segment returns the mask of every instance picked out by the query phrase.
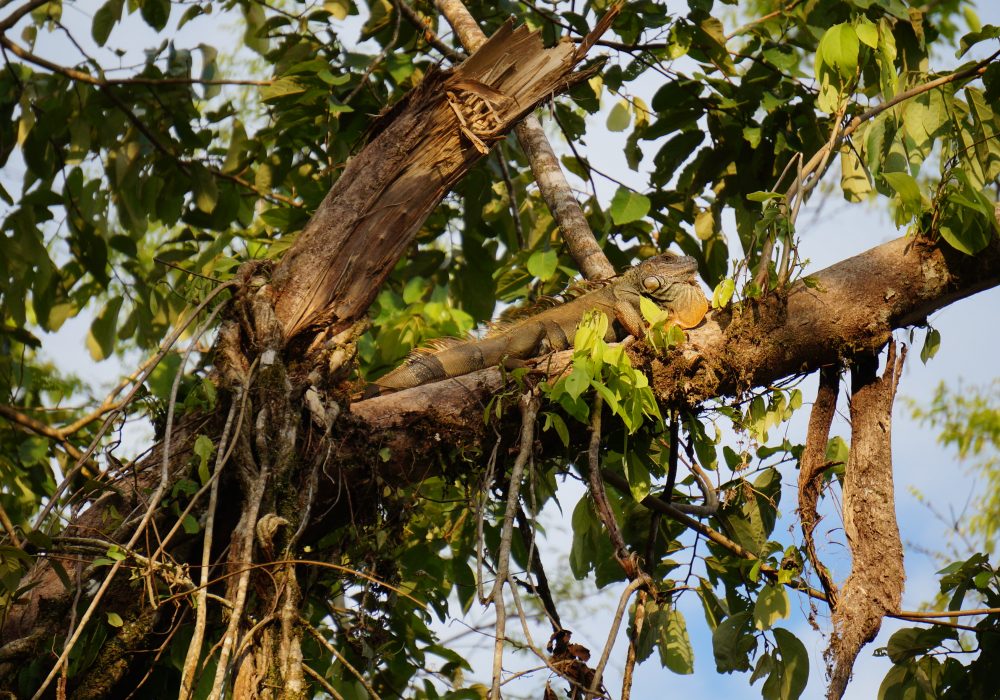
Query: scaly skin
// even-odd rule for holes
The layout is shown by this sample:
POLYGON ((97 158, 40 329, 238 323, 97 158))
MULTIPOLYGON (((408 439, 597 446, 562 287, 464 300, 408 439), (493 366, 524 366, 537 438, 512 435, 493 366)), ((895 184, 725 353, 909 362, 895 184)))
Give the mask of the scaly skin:
MULTIPOLYGON (((552 307, 480 339, 458 343, 434 352, 415 354, 404 364, 376 380, 374 388, 379 393, 395 391, 463 375, 512 360, 523 360, 570 347, 579 321, 590 311, 599 310, 614 318, 628 334, 641 339, 646 327, 639 309, 639 298, 644 295, 669 312, 667 323, 675 323, 684 330, 700 324, 708 309, 708 301, 694 279, 698 263, 692 258, 668 253, 647 259, 601 287, 563 304, 552 307)), ((609 324, 607 341, 619 339, 613 324, 609 324)))

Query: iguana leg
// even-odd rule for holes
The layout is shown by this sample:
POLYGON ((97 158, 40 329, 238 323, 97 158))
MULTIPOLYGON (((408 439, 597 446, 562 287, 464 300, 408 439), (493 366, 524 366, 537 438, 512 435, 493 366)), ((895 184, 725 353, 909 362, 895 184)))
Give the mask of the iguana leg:
POLYGON ((646 324, 635 306, 624 300, 618 299, 615 303, 613 308, 616 319, 625 329, 627 333, 638 339, 645 337, 646 324))
POLYGON ((511 370, 530 367, 533 361, 507 356, 505 356, 500 363, 506 370, 511 370))

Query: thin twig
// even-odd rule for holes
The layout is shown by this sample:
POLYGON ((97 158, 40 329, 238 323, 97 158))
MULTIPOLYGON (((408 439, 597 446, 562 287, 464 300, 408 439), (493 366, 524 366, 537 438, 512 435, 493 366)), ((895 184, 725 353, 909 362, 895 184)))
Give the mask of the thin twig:
POLYGON ((641 587, 650 584, 647 576, 641 575, 631 581, 621 594, 618 607, 599 661, 595 669, 595 673, 588 692, 588 696, 596 697, 602 694, 598 690, 601 686, 603 671, 607 664, 613 646, 618 634, 625 611, 633 593, 641 587))
MULTIPOLYGON (((952 82, 983 75, 988 65, 1000 57, 1000 50, 987 58, 965 69, 927 82, 900 93, 890 99, 871 108, 859 115, 854 117, 842 131, 833 146, 835 148, 858 129, 864 123, 876 117, 883 112, 904 101, 952 82)), ((803 168, 803 177, 808 178, 813 174, 826 155, 827 146, 817 151, 803 168)), ((794 184, 787 196, 794 196, 798 190, 794 184)))
POLYGON ((0 503, 0 523, 2 523, 3 528, 10 540, 12 545, 16 548, 21 548, 21 544, 16 532, 14 525, 5 509, 3 507, 2 503, 0 503))
POLYGON ((213 289, 193 311, 190 317, 179 324, 173 333, 161 344, 160 349, 149 363, 125 398, 120 402, 120 406, 107 417, 85 452, 66 475, 34 521, 33 530, 39 528, 71 481, 81 469, 86 459, 89 459, 112 424, 116 415, 128 405, 159 363, 163 359, 187 328, 210 303, 223 291, 235 286, 237 282, 232 280, 213 289))
POLYGON ((4 34, 10 29, 16 25, 19 20, 40 6, 47 4, 48 0, 31 0, 14 10, 11 14, 0 22, 0 35, 4 34))
POLYGON ((441 40, 436 33, 431 30, 429 21, 419 15, 406 0, 393 0, 394 4, 402 14, 413 26, 421 31, 426 42, 454 63, 460 63, 466 58, 465 54, 450 47, 441 40))
MULTIPOLYGON (((572 190, 538 119, 533 115, 528 115, 515 129, 518 139, 527 155, 540 192, 559 227, 560 231, 570 253, 584 277, 588 279, 603 279, 615 276, 615 270, 601 249, 572 190)), ((435 4, 455 31, 467 51, 475 51, 486 41, 486 37, 461 0, 435 0, 435 4)))
POLYGON ((727 42, 739 35, 749 31, 759 24, 774 18, 780 17, 794 9, 802 0, 794 0, 786 6, 761 16, 735 29, 730 33, 725 36, 725 41, 727 42))
POLYGON ((398 40, 402 14, 401 12, 396 12, 393 35, 388 42, 384 45, 379 53, 373 58, 369 62, 359 79, 358 85, 343 99, 342 104, 348 105, 365 86, 369 77, 374 71, 385 59, 388 54, 393 48, 398 40))
POLYGON ((486 513, 487 494, 494 479, 498 452, 500 444, 499 433, 487 463, 485 472, 480 487, 474 500, 474 505, 477 521, 476 572, 476 581, 477 597, 481 605, 487 605, 489 601, 485 593, 483 583, 485 579, 484 572, 484 556, 483 551, 485 539, 484 532, 486 513))
MULTIPOLYGON (((209 696, 209 700, 218 700, 225 689, 225 678, 228 672, 229 658, 235 642, 239 625, 242 619, 247 596, 251 568, 249 567, 242 572, 236 584, 236 594, 228 626, 224 633, 212 691, 209 696)), ((266 462, 261 465, 260 470, 253 481, 247 499, 247 506, 234 532, 242 535, 238 551, 241 556, 252 557, 253 541, 258 514, 270 474, 270 465, 266 462)))
POLYGON ((548 580, 538 548, 534 546, 533 532, 524 510, 519 506, 517 516, 517 525, 525 546, 529 551, 530 571, 535 575, 536 582, 529 581, 532 591, 538 596, 555 632, 562 628, 561 621, 552 596, 548 580))
POLYGON ((520 400, 522 419, 519 452, 512 467, 506 507, 502 527, 496 569, 496 577, 493 588, 489 596, 494 605, 496 617, 494 650, 492 672, 492 684, 489 698, 493 700, 500 700, 500 693, 503 647, 506 640, 505 633, 506 619, 503 589, 508 582, 510 554, 515 517, 519 502, 521 484, 525 468, 531 456, 534 443, 535 420, 540 402, 538 398, 530 393, 523 394, 520 400))
POLYGON ((502 148, 498 148, 496 154, 498 163, 508 194, 512 219, 518 244, 522 249, 526 247, 526 242, 520 218, 519 204, 511 175, 504 156, 502 148))
MULTIPOLYGON (((202 333, 206 332, 212 319, 221 311, 224 305, 218 305, 202 327, 201 333, 197 334, 192 340, 187 353, 181 363, 171 393, 167 419, 167 429, 164 440, 164 457, 161 464, 160 480, 140 523, 124 548, 132 550, 150 522, 169 484, 169 445, 172 431, 173 411, 179 386, 179 377, 185 366, 188 355, 200 338, 202 333)), ((48 686, 62 667, 79 638, 122 564, 122 560, 116 560, 96 592, 73 635, 66 644, 56 663, 31 699, 35 700, 41 698, 48 686)), ((192 321, 214 296, 230 285, 224 285, 213 290, 192 315, 192 321)), ((92 452, 101 434, 100 432, 88 452, 92 452)), ((179 335, 179 331, 172 335, 171 346, 179 335)))
POLYGON ((324 678, 316 671, 308 665, 303 663, 302 666, 306 674, 322 686, 324 690, 336 700, 345 700, 343 696, 324 678))
POLYGON ((10 406, 0 404, 0 416, 17 425, 39 436, 48 438, 59 444, 66 453, 74 460, 79 460, 83 459, 83 453, 58 429, 52 427, 10 406))
POLYGON ((310 622, 304 618, 299 617, 299 621, 316 640, 350 671, 369 694, 373 700, 382 700, 370 684, 358 670, 351 665, 343 655, 333 646, 328 641, 324 636, 320 634, 310 622))
MULTIPOLYGON (((626 656, 626 661, 623 674, 621 700, 630 700, 634 669, 637 658, 637 646, 644 625, 645 613, 645 604, 648 594, 646 590, 640 590, 637 599, 633 627, 626 656)), ((658 519, 660 514, 653 514, 654 519, 658 519)))
MULTIPOLYGON (((223 442, 230 433, 236 405, 235 400, 230 407, 218 449, 218 455, 211 479, 211 490, 209 503, 206 513, 206 522, 204 530, 200 580, 200 588, 196 598, 196 617, 195 626, 182 669, 181 686, 178 700, 187 700, 194 689, 194 679, 200 657, 202 643, 207 620, 207 597, 216 506, 221 470, 229 454, 224 452, 223 442)), ((236 424, 236 433, 240 432, 248 390, 244 387, 240 392, 239 419, 236 424)), ((229 440, 230 445, 235 445, 237 439, 234 434, 229 440)))
POLYGON ((103 400, 100 406, 69 424, 57 429, 61 433, 66 436, 71 435, 110 412, 123 408, 123 402, 116 401, 117 396, 130 384, 136 382, 138 378, 145 370, 154 365, 157 356, 154 354, 147 358, 130 374, 119 381, 108 393, 103 400))
POLYGON ((798 479, 798 510, 807 558, 815 568, 831 607, 836 605, 838 591, 829 571, 818 557, 815 546, 814 531, 819 521, 817 506, 823 474, 827 465, 826 452, 830 429, 835 414, 839 389, 840 373, 837 367, 826 367, 821 370, 817 395, 810 414, 805 447, 800 458, 800 471, 798 479))
POLYGON ((607 530, 616 559, 629 579, 636 580, 639 570, 635 559, 629 552, 609 501, 605 490, 600 468, 601 427, 602 420, 603 402, 601 395, 596 395, 591 410, 591 434, 588 453, 588 483, 597 514, 607 530))
POLYGON ((273 84, 274 80, 224 79, 210 79, 175 77, 151 78, 139 77, 112 79, 95 77, 89 73, 55 63, 36 54, 5 38, 2 44, 16 55, 26 61, 72 80, 100 87, 122 85, 140 85, 156 87, 167 85, 236 85, 264 87, 273 84))

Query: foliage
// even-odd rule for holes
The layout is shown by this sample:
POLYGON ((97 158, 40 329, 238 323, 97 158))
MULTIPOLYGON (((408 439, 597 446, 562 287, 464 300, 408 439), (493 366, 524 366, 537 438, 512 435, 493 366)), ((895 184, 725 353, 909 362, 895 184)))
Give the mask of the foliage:
POLYGON ((911 401, 912 416, 921 423, 939 431, 938 441, 956 450, 960 461, 969 464, 971 470, 977 473, 982 481, 975 503, 975 514, 964 522, 955 524, 955 530, 963 537, 972 541, 972 547, 982 547, 988 554, 995 551, 997 540, 997 525, 1000 514, 1000 463, 997 456, 1000 451, 1000 382, 980 387, 959 385, 952 390, 943 383, 938 385, 929 405, 924 407, 911 401))
MULTIPOLYGON (((64 519, 110 487, 94 476, 140 455, 117 412, 125 383, 111 391, 56 365, 58 332, 73 320, 87 325, 89 357, 132 364, 152 353, 241 262, 279 260, 383 115, 440 62, 428 36, 448 32, 430 1, 410 3, 428 22, 417 28, 388 0, 294 3, 106 0, 89 19, 71 18, 61 2, 11 4, 31 12, 2 30, 5 66, 0 78, 0 196, 8 207, 0 227, 0 380, 11 415, 0 426, 0 506, 25 547, 0 544, 0 605, 12 603, 36 554, 58 551, 64 519), (99 447, 62 493, 57 486, 92 441, 99 447), (55 512, 34 525, 46 502, 55 512)), ((619 270, 658 251, 677 248, 696 259, 717 310, 756 299, 798 271, 796 215, 806 195, 832 166, 846 202, 881 204, 912 235, 941 239, 963 255, 976 256, 998 233, 992 191, 1000 174, 1000 63, 968 58, 994 45, 999 33, 958 0, 918 4, 899 0, 689 1, 686 8, 639 0, 613 23, 607 66, 551 105, 549 125, 571 151, 561 162, 589 190, 581 204, 598 242, 619 270), (638 190, 614 180, 612 197, 598 196, 603 167, 583 148, 605 130, 625 135, 624 158, 647 184, 638 190), (957 47, 958 67, 931 68, 957 47)), ((617 420, 603 431, 603 467, 627 481, 628 490, 607 495, 629 550, 641 553, 659 594, 645 599, 636 656, 681 674, 694 672, 695 658, 679 597, 699 598, 719 673, 747 672, 766 698, 800 698, 809 680, 806 647, 781 622, 810 581, 801 544, 777 528, 782 481, 790 482, 802 448, 784 437, 785 424, 804 403, 799 388, 773 387, 700 406, 658 406, 648 380, 625 348, 606 341, 609 319, 599 314, 579 325, 571 371, 546 385, 545 428, 567 449, 534 465, 524 517, 535 530, 545 504, 560 505, 561 477, 577 468, 580 435, 598 396, 617 420), (732 546, 703 541, 679 521, 655 515, 640 502, 652 495, 685 507, 702 502, 702 470, 722 505, 703 522, 732 546)), ((373 474, 363 512, 314 538, 298 552, 308 572, 299 613, 318 634, 302 639, 310 668, 345 697, 365 697, 371 689, 415 698, 480 697, 469 661, 440 638, 440 623, 472 608, 486 572, 474 567, 480 535, 488 554, 500 551, 506 480, 484 481, 484 462, 504 473, 505 456, 438 450, 428 438, 427 466, 441 472, 409 490, 373 474)), ((464 335, 499 309, 561 291, 577 272, 517 140, 507 139, 465 177, 430 216, 371 309, 372 329, 359 342, 358 377, 375 378, 429 338, 464 335)), ((974 697, 987 691, 998 657, 995 613, 964 637, 942 627, 902 630, 887 645, 891 668, 880 697, 974 697), (972 650, 980 653, 968 664, 956 653, 972 650)), ((1000 432, 992 390, 953 393, 942 386, 931 407, 919 414, 965 457, 980 457, 1000 432)), ((507 0, 467 5, 488 34, 514 13, 550 42, 586 33, 611 3, 601 0, 545 6, 507 0)), ((591 495, 574 507, 568 571, 603 588, 626 580, 591 495)), ((162 502, 193 538, 205 525, 185 511, 195 492, 208 484, 218 448, 203 434, 192 443, 191 472, 162 502)), ((942 585, 956 611, 969 592, 996 608, 997 574, 982 555, 943 570, 942 585)), ((143 384, 129 418, 148 417, 161 437, 179 355, 173 350, 143 384)), ((94 669, 106 638, 138 622, 111 609, 92 622, 69 662, 71 683, 94 669)), ((149 696, 175 695, 192 629, 184 621, 149 666, 149 696)), ((197 367, 181 386, 180 409, 194 415, 217 406, 207 345, 200 345, 197 367)), ((969 529, 991 553, 999 508, 995 462, 985 461, 987 489, 969 529)), ((647 348, 660 355, 676 352, 685 335, 646 306, 647 348)), ((40 659, 19 669, 20 694, 30 693, 49 668, 40 659)), ((512 545, 514 565, 534 574, 533 539, 512 545)), ((135 559, 132 552, 103 550, 100 565, 135 559)), ((197 694, 203 697, 215 668, 209 660, 197 694)), ((211 617, 209 639, 219 639, 225 622, 211 617)), ((167 586, 148 594, 174 601, 167 586)), ((128 514, 107 512, 108 522, 121 523, 128 514)), ((847 447, 831 443, 831 462, 847 447)), ((548 571, 567 569, 557 556, 548 571)))
MULTIPOLYGON (((908 697, 925 698, 962 698, 989 697, 995 693, 995 675, 997 668, 998 615, 994 612, 982 617, 964 634, 950 627, 903 628, 893 634, 886 647, 878 652, 888 656, 895 665, 885 678, 879 690, 879 700, 908 697), (958 654, 972 654, 976 657, 967 665, 958 662, 958 654)), ((1000 600, 1000 578, 984 554, 978 554, 965 561, 955 562, 941 571, 941 595, 949 599, 947 610, 960 610, 970 593, 987 607, 996 609, 1000 600)))

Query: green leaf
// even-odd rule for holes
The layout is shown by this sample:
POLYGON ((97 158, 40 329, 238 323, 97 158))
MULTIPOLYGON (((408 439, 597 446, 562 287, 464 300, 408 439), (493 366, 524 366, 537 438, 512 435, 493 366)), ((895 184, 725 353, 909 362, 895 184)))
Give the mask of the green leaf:
POLYGON ((703 209, 696 214, 694 224, 695 233, 698 238, 703 241, 709 240, 716 233, 716 222, 714 214, 711 209, 703 209))
POLYGON ((194 182, 194 193, 195 203, 198 209, 206 214, 210 214, 214 211, 219 198, 219 191, 215 178, 209 170, 200 166, 194 170, 195 177, 194 182))
POLYGON ((663 666, 678 674, 686 675, 694 673, 694 654, 687 631, 685 619, 679 610, 672 608, 664 611, 658 618, 658 643, 661 662, 663 666))
POLYGON ((777 700, 798 700, 808 683, 809 669, 808 653, 805 646, 797 637, 787 630, 776 627, 773 631, 777 645, 777 653, 781 661, 775 659, 772 672, 762 688, 762 695, 766 698, 773 698, 777 700))
POLYGON ((947 242, 958 250, 969 255, 974 255, 987 246, 996 231, 997 223, 993 214, 993 206, 982 193, 978 191, 967 175, 960 171, 954 171, 954 178, 959 181, 959 188, 952 188, 946 196, 940 214, 939 233, 947 242))
POLYGON ((182 521, 183 528, 186 534, 197 534, 200 530, 200 526, 197 519, 189 513, 185 515, 182 521))
POLYGON ((583 579, 593 567, 593 560, 594 552, 592 548, 596 526, 589 502, 589 498, 585 495, 578 502, 574 509, 571 520, 573 535, 573 541, 569 557, 571 571, 577 580, 583 579))
POLYGON ((552 278, 557 270, 558 262, 558 253, 554 250, 542 250, 533 252, 529 258, 526 265, 529 273, 540 280, 544 281, 552 278))
POLYGON ((291 95, 298 94, 305 92, 306 87, 300 84, 295 78, 287 77, 282 77, 265 86, 261 86, 260 93, 261 100, 265 102, 272 101, 291 95))
POLYGON ((545 412, 545 422, 543 428, 543 432, 551 428, 554 429, 564 446, 568 448, 569 442, 569 434, 567 426, 562 417, 558 414, 550 412, 545 412))
POLYGON ((923 345, 920 352, 920 357, 923 364, 925 364, 936 355, 940 347, 941 337, 940 333, 937 329, 929 328, 926 334, 923 345))
POLYGON ((695 150, 705 140, 705 132, 695 129, 680 132, 661 147, 654 158, 655 170, 651 177, 651 182, 657 186, 662 186, 671 181, 682 164, 687 161, 695 150))
POLYGON ((428 290, 428 281, 421 277, 414 277, 408 280, 403 290, 402 297, 405 304, 412 305, 422 301, 428 290))
POLYGON ((878 46, 879 34, 877 26, 870 20, 863 16, 858 19, 855 29, 857 36, 860 42, 874 49, 878 46))
POLYGON ((842 23, 830 27, 824 34, 817 48, 816 57, 816 80, 822 82, 824 75, 824 69, 833 68, 845 82, 854 77, 858 64, 860 46, 858 33, 850 24, 842 23))
POLYGON ((590 385, 591 380, 589 375, 579 367, 575 366, 571 373, 565 378, 565 387, 566 391, 573 399, 577 399, 590 385))
POLYGON ((198 472, 201 485, 207 483, 211 475, 208 467, 208 463, 210 458, 214 452, 215 448, 214 444, 211 439, 204 435, 199 435, 196 439, 193 448, 194 453, 199 459, 198 472))
POLYGON ((879 70, 879 86, 882 92, 883 101, 891 99, 896 96, 898 77, 895 63, 897 55, 897 48, 893 31, 893 26, 888 18, 882 17, 879 21, 879 42, 876 54, 876 60, 879 70))
POLYGON ((1000 38, 1000 27, 992 25, 985 25, 978 30, 970 32, 961 38, 959 44, 959 48, 956 53, 956 57, 961 57, 973 46, 979 43, 993 39, 1000 38))
POLYGON ((170 13, 170 4, 169 0, 142 0, 140 11, 141 15, 148 25, 158 31, 164 30, 168 22, 170 13))
POLYGON ((340 21, 345 20, 350 13, 351 7, 350 0, 330 0, 323 3, 323 8, 328 12, 336 19, 340 21))
POLYGON ((574 337, 574 344, 575 354, 588 355, 594 356, 594 351, 600 350, 598 345, 607 334, 609 322, 608 318, 602 311, 595 311, 585 315, 578 325, 574 337))
POLYGON ((901 664, 925 654, 941 646, 944 641, 957 639, 957 634, 954 630, 943 627, 936 627, 922 628, 913 627, 899 629, 890 638, 886 646, 886 651, 893 664, 901 664))
POLYGON ((699 577, 699 586, 697 591, 703 607, 705 618, 710 630, 714 631, 719 624, 726 616, 726 609, 711 585, 709 581, 704 578, 699 577))
POLYGON ((114 352, 118 317, 124 299, 120 296, 115 296, 107 302, 101 311, 92 323, 87 338, 86 343, 91 356, 96 362, 108 357, 114 352))
POLYGON ((124 625, 124 621, 118 613, 112 612, 106 612, 106 618, 109 625, 116 628, 120 628, 124 625))
POLYGON ((760 591, 754 609, 753 615, 755 627, 760 630, 770 629, 777 620, 788 617, 790 613, 790 602, 785 587, 779 584, 768 583, 760 591))
POLYGON ((850 24, 842 23, 830 27, 823 36, 817 48, 815 60, 815 74, 820 90, 817 106, 828 113, 835 113, 846 96, 848 86, 852 83, 858 67, 860 44, 856 30, 850 24))
POLYGON ((724 308, 729 305, 735 290, 735 281, 731 278, 725 278, 716 286, 713 292, 712 303, 712 309, 718 309, 724 308))
POLYGON ((847 201, 854 203, 865 201, 873 189, 864 166, 853 149, 846 147, 841 150, 840 157, 842 173, 841 180, 841 186, 844 197, 847 201))
MULTIPOLYGON (((200 75, 201 79, 207 81, 214 80, 217 76, 217 62, 218 50, 208 44, 202 43, 197 46, 202 53, 202 67, 200 75)), ((211 99, 221 93, 221 85, 213 84, 207 84, 203 85, 203 99, 211 99)))
POLYGON ((657 304, 646 296, 639 296, 640 312, 643 318, 650 326, 654 326, 662 321, 669 316, 669 312, 657 304))
POLYGON ((94 15, 91 28, 92 37, 98 46, 104 46, 115 24, 120 20, 123 4, 123 0, 107 0, 97 11, 94 15))
POLYGON ((621 132, 625 130, 631 122, 631 113, 629 103, 625 100, 621 98, 614 106, 609 113, 606 124, 608 129, 613 132, 621 132))
POLYGON ((616 192, 611 202, 610 211, 613 223, 620 226, 644 218, 649 212, 651 208, 651 200, 645 196, 634 192, 624 187, 619 187, 616 192))
POLYGON ((730 673, 734 671, 748 671, 751 667, 749 654, 756 648, 756 640, 748 624, 750 620, 750 612, 745 611, 732 615, 721 622, 713 632, 713 651, 717 669, 721 673, 730 673))
POLYGON ((881 175, 899 195, 902 211, 909 217, 914 217, 920 214, 922 207, 922 200, 919 186, 912 176, 904 172, 885 172, 881 175))
POLYGON ((680 612, 669 606, 661 605, 653 599, 648 599, 644 605, 645 621, 636 646, 636 659, 643 662, 651 653, 655 645, 659 650, 661 664, 675 673, 685 675, 693 673, 694 667, 693 650, 690 643, 684 618, 680 612))
POLYGON ((651 493, 651 479, 649 470, 640 457, 631 451, 627 451, 624 461, 625 475, 628 482, 630 492, 633 498, 637 502, 641 502, 651 493))
POLYGON ((745 196, 747 200, 755 202, 765 202, 771 200, 785 198, 782 193, 767 191, 755 191, 745 196))

